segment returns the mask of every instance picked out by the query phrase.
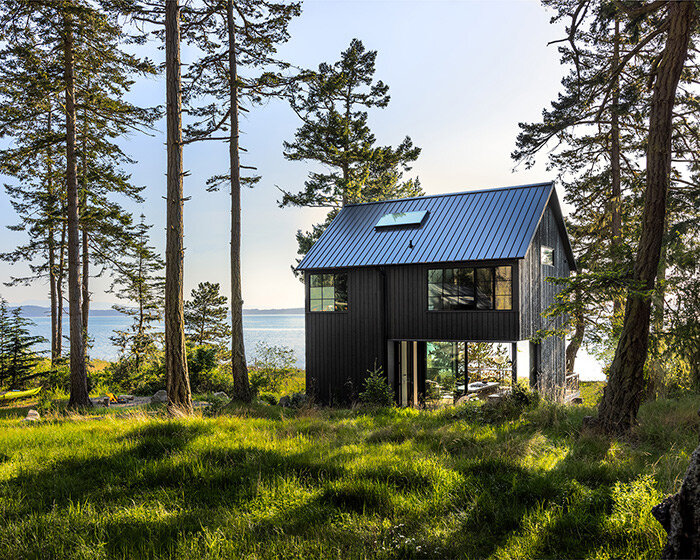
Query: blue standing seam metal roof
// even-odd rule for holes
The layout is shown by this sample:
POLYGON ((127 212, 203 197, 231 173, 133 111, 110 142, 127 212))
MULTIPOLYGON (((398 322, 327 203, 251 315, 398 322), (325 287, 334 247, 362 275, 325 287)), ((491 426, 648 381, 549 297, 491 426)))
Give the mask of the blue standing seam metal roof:
POLYGON ((575 263, 553 182, 536 184, 359 204, 345 205, 299 264, 296 270, 309 270, 391 265, 511 259, 524 257, 546 208, 550 202, 562 236, 570 268, 575 271, 575 263), (427 211, 427 216, 419 226, 375 227, 385 214, 427 211))

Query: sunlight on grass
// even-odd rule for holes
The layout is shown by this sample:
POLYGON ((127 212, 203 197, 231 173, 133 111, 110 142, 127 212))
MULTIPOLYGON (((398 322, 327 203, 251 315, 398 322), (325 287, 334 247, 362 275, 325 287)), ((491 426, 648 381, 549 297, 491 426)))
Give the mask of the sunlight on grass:
POLYGON ((160 409, 80 418, 56 414, 34 425, 12 417, 0 421, 0 556, 35 558, 267 558, 580 557, 615 558, 658 557, 665 535, 649 511, 665 495, 676 490, 696 442, 698 397, 676 401, 662 401, 642 406, 639 425, 629 442, 579 434, 578 427, 590 408, 541 404, 518 419, 486 424, 451 411, 313 409, 296 411, 267 406, 232 407, 226 415, 169 421, 160 409))

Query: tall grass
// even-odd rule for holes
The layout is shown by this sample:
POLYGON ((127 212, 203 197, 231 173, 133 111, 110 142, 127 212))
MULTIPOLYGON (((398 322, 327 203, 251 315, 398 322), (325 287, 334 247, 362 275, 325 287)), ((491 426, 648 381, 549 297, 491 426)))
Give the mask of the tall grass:
POLYGON ((427 558, 659 557, 665 534, 648 510, 666 494, 675 491, 697 439, 699 397, 659 402, 643 405, 638 429, 627 441, 579 434, 580 420, 593 409, 564 407, 544 403, 514 420, 486 423, 449 411, 421 412, 413 410, 290 410, 267 406, 239 407, 226 416, 168 421, 155 409, 119 417, 113 413, 81 420, 58 413, 35 425, 10 416, 0 420, 0 558, 427 558))

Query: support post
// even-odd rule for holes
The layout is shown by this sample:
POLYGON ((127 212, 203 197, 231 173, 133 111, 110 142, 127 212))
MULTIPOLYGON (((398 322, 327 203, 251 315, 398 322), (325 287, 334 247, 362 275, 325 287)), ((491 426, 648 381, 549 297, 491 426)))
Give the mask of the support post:
POLYGON ((469 374, 469 365, 468 346, 468 342, 464 341, 464 372, 465 376, 464 383, 465 383, 464 388, 464 394, 466 395, 468 394, 469 374))
POLYGON ((512 384, 514 387, 517 383, 518 378, 517 367, 517 342, 511 342, 512 374, 512 384))

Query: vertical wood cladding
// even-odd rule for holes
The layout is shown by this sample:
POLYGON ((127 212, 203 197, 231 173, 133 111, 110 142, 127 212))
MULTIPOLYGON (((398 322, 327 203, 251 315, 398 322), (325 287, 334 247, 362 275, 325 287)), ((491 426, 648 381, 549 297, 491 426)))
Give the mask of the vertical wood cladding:
POLYGON ((308 312, 308 272, 306 276, 307 304, 306 320, 306 374, 307 392, 315 397, 319 402, 327 404, 347 402, 357 398, 357 394, 362 390, 367 371, 374 368, 375 363, 386 371, 385 363, 386 341, 382 320, 383 312, 383 280, 381 271, 376 268, 360 268, 348 270, 348 312, 308 312))
MULTIPOLYGON (((564 249, 562 235, 550 206, 548 206, 524 259, 520 261, 520 273, 521 281, 519 287, 521 305, 520 330, 523 339, 531 339, 544 330, 550 331, 563 328, 566 319, 561 316, 554 318, 541 316, 543 312, 554 303, 556 295, 562 287, 545 279, 549 277, 568 277, 570 272, 564 249), (553 266, 543 264, 541 259, 542 247, 550 247, 553 251, 553 266)), ((565 341, 563 337, 553 335, 542 339, 539 365, 538 386, 541 391, 554 397, 558 396, 565 383, 565 341)))
POLYGON ((507 341, 518 340, 518 301, 517 279, 518 265, 517 261, 479 261, 459 263, 442 263, 434 265, 420 265, 387 267, 387 277, 389 304, 389 338, 398 340, 453 341, 507 341), (506 264, 513 264, 513 311, 479 310, 464 310, 428 311, 427 273, 430 268, 445 268, 465 266, 497 266, 506 264))
MULTIPOLYGON (((474 341, 507 342, 533 338, 541 330, 559 329, 563 326, 564 318, 547 318, 540 316, 554 301, 555 294, 562 288, 544 279, 551 276, 568 277, 569 271, 562 236, 551 208, 547 208, 524 259, 440 263, 433 265, 421 264, 306 271, 306 365, 307 391, 321 403, 330 404, 354 400, 361 390, 368 371, 377 365, 387 372, 388 340, 439 341, 474 341), (427 271, 431 268, 445 268, 465 266, 513 265, 513 311, 476 310, 428 311, 427 271), (308 275, 313 272, 348 272, 348 312, 308 312, 308 275), (541 264, 542 246, 553 248, 553 266, 541 264)), ((540 343, 538 386, 541 391, 556 395, 565 383, 565 343, 562 337, 549 336, 540 343)))

